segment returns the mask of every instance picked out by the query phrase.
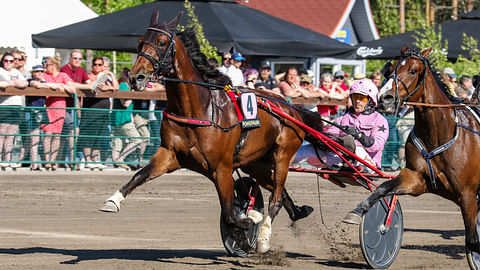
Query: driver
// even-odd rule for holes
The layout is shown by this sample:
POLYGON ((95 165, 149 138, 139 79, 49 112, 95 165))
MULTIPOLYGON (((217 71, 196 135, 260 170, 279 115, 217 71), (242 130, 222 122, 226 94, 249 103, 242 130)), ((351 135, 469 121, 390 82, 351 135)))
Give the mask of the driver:
MULTIPOLYGON (((351 87, 349 97, 351 99, 352 105, 345 114, 335 120, 335 125, 330 126, 324 131, 327 133, 342 140, 345 147, 358 156, 379 169, 381 168, 381 159, 384 146, 389 134, 388 124, 386 119, 380 113, 376 112, 378 88, 370 79, 362 79, 354 83, 351 87)), ((304 144, 299 149, 293 163, 301 163, 306 162, 311 165, 317 167, 335 167, 340 168, 343 164, 343 160, 331 151, 323 151, 320 149, 315 149, 312 144, 304 144)), ((353 165, 363 165, 358 161, 354 161, 353 165)))

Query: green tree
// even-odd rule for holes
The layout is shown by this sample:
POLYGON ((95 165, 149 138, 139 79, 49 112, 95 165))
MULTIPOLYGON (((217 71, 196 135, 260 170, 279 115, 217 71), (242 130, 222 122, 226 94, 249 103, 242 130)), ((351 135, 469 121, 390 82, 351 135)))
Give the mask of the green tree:
POLYGON ((480 51, 478 48, 478 41, 474 38, 463 33, 463 45, 460 47, 464 50, 468 52, 471 58, 468 58, 460 54, 457 59, 453 67, 457 75, 458 74, 473 76, 479 74, 480 68, 480 51))
POLYGON ((429 59, 435 68, 442 69, 443 67, 448 66, 447 52, 448 48, 448 40, 442 41, 441 26, 435 27, 436 26, 425 27, 424 31, 415 31, 414 39, 415 39, 414 45, 422 50, 429 47, 432 47, 432 52, 429 56, 429 59))
POLYGON ((186 26, 179 26, 179 30, 182 31, 186 28, 193 27, 195 34, 200 46, 200 51, 208 58, 215 58, 221 64, 221 58, 216 51, 218 51, 216 47, 211 45, 209 41, 205 36, 202 25, 199 20, 194 11, 194 8, 191 3, 187 0, 185 0, 184 6, 187 11, 188 21, 186 26))
MULTIPOLYGON (((187 10, 188 22, 186 26, 179 26, 179 30, 181 31, 186 27, 193 27, 200 46, 201 52, 205 54, 208 58, 213 57, 217 59, 217 61, 221 62, 221 58, 217 53, 217 48, 211 45, 205 36, 203 31, 203 27, 198 18, 194 12, 194 8, 188 0, 185 0, 184 6, 187 10)), ((82 2, 88 6, 99 15, 102 15, 138 5, 155 1, 156 0, 89 0, 82 0, 82 2)), ((118 70, 120 70, 124 67, 131 67, 131 60, 130 53, 117 52, 116 56, 118 64, 118 70)), ((106 56, 113 59, 113 51, 93 50, 93 57, 102 56, 106 56)))
MULTIPOLYGON (((109 13, 115 12, 123 9, 135 6, 146 3, 152 2, 155 0, 82 0, 83 3, 93 10, 96 14, 103 15, 109 13)), ((117 73, 125 67, 131 68, 131 54, 124 52, 116 52, 117 70, 116 68, 117 73)), ((98 50, 93 50, 93 57, 105 56, 113 60, 114 51, 98 50)), ((90 63, 87 63, 88 66, 90 63)))

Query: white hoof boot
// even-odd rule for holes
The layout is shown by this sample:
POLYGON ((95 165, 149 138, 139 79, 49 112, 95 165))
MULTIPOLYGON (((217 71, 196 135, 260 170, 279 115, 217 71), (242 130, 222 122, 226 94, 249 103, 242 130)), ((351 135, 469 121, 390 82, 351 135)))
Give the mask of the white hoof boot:
POLYGON ((125 200, 124 196, 118 191, 117 191, 109 198, 104 202, 104 205, 98 210, 105 212, 109 212, 116 213, 120 211, 120 206, 121 202, 125 200))
POLYGON ((99 210, 105 212, 118 213, 120 209, 119 208, 114 202, 110 201, 105 201, 103 205, 99 210))
POLYGON ((254 223, 256 224, 260 223, 263 219, 263 215, 261 213, 257 211, 252 209, 252 210, 249 211, 247 217, 253 220, 254 223))
POLYGON ((271 248, 268 240, 258 240, 257 242, 257 246, 256 251, 257 253, 261 253, 262 254, 268 252, 270 249, 271 248))
POLYGON ((349 224, 360 225, 361 221, 362 221, 362 217, 360 215, 350 212, 343 218, 342 222, 349 224))
POLYGON ((269 251, 271 247, 269 242, 271 234, 271 220, 270 216, 267 216, 264 222, 260 228, 258 236, 257 247, 256 249, 257 253, 265 253, 269 251))

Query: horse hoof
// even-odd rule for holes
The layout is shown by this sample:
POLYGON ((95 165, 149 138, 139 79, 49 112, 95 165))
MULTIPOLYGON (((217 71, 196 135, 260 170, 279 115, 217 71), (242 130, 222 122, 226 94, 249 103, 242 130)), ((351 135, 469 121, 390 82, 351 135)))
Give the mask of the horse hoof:
POLYGON ((265 253, 269 251, 270 249, 271 248, 268 240, 258 240, 257 244, 257 248, 256 249, 257 253, 265 253))
POLYGON ((349 224, 351 224, 360 225, 362 218, 361 216, 352 212, 350 212, 343 218, 342 222, 349 224))
POLYGON ((304 205, 301 207, 294 206, 294 211, 295 213, 293 217, 290 217, 292 221, 296 221, 307 217, 312 213, 314 209, 310 206, 306 205, 304 205))
POLYGON ((106 201, 102 207, 98 210, 105 212, 118 213, 120 209, 119 208, 114 202, 109 200, 110 201, 106 201))

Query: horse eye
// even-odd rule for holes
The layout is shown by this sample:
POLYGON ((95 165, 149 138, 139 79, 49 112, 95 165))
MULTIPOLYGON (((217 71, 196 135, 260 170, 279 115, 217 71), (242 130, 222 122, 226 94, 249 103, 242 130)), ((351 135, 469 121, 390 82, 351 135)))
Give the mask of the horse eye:
POLYGON ((163 47, 164 46, 167 44, 163 41, 160 41, 158 45, 163 47))
POLYGON ((411 75, 412 74, 416 74, 417 73, 417 69, 414 68, 410 70, 411 75))

